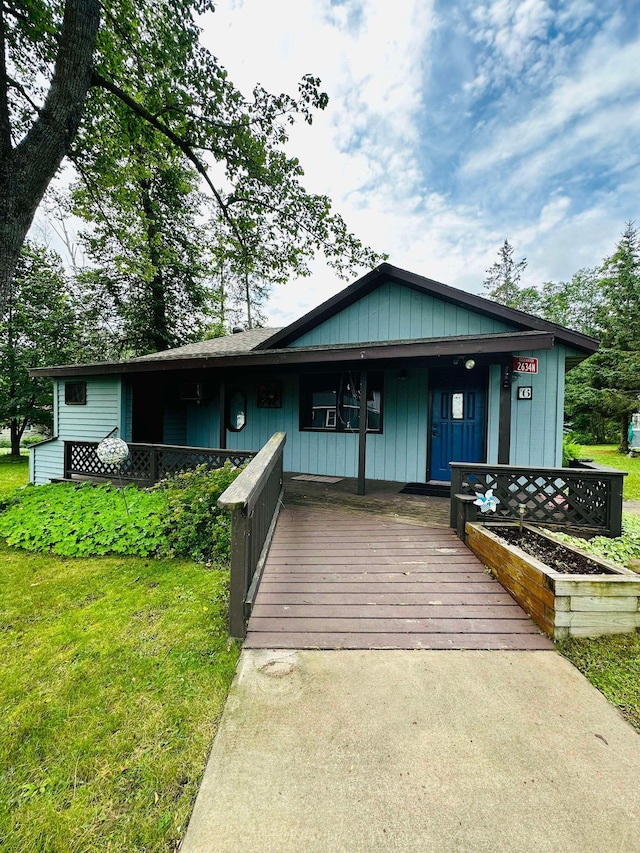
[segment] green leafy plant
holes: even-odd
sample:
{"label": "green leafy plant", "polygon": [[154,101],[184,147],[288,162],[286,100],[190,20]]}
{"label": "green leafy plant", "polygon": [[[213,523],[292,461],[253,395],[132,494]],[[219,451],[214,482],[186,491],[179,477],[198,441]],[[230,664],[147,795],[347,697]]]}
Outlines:
{"label": "green leafy plant", "polygon": [[130,486],[120,489],[108,484],[103,485],[59,483],[25,488],[16,493],[5,513],[0,516],[0,534],[6,538],[7,544],[20,547],[30,551],[50,551],[55,554],[67,556],[118,554],[145,556],[161,550],[164,540],[164,519],[166,502],[162,494]]}
{"label": "green leafy plant", "polygon": [[167,498],[167,511],[164,528],[170,554],[202,561],[218,560],[225,561],[229,560],[231,525],[230,514],[217,506],[218,498],[240,473],[240,469],[226,462],[223,468],[209,471],[205,465],[177,475],[159,484],[155,489]]}
{"label": "green leafy plant", "polygon": [[563,467],[569,467],[569,465],[572,460],[581,458],[583,454],[583,450],[581,446],[575,443],[571,435],[563,435],[562,456],[562,463]]}
{"label": "green leafy plant", "polygon": [[632,559],[640,559],[640,516],[629,513],[623,513],[623,533],[621,537],[613,538],[598,536],[586,541],[566,534],[555,534],[564,541],[573,544],[590,553],[607,558],[624,567]]}

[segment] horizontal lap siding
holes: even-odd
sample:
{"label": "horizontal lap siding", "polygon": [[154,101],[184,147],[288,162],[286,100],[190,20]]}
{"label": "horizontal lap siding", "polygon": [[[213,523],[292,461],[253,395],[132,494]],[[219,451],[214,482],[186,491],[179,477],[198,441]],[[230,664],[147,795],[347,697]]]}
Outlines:
{"label": "horizontal lap siding", "polygon": [[514,329],[504,323],[398,284],[388,282],[292,342],[291,347],[375,341],[383,341],[463,335],[508,332]]}
{"label": "horizontal lap siding", "polygon": [[58,382],[58,437],[63,440],[100,441],[113,429],[121,426],[121,394],[119,377],[88,377],[86,381],[87,385],[87,405],[66,405],[64,401],[65,389],[65,380]]}
{"label": "horizontal lap siding", "polygon": [[64,475],[64,446],[61,440],[56,439],[41,445],[33,447],[30,456],[33,461],[30,465],[30,480],[36,484],[43,484],[55,479],[61,479]]}
{"label": "horizontal lap siding", "polygon": [[46,443],[34,449],[33,472],[34,482],[38,484],[44,483],[64,476],[64,440],[87,441],[100,441],[115,427],[121,428],[126,419],[122,412],[122,400],[121,381],[119,377],[86,377],[86,405],[65,405],[65,379],[54,382],[54,431],[57,435],[57,439]]}

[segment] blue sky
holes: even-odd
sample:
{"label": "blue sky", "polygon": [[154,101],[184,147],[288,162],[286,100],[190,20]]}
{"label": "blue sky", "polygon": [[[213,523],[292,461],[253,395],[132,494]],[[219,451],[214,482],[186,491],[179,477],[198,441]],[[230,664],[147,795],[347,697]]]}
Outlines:
{"label": "blue sky", "polygon": [[[309,72],[320,76],[331,103],[312,125],[293,129],[290,150],[303,161],[306,188],[329,195],[354,232],[397,265],[477,293],[503,239],[513,243],[517,257],[527,256],[526,285],[567,278],[580,267],[597,265],[612,249],[627,220],[640,218],[640,1],[543,0],[393,0],[219,0],[215,14],[206,19],[204,39],[246,93],[258,81],[268,89],[294,92],[299,78]],[[312,278],[276,289],[269,304],[271,323],[286,323],[345,286],[319,262]]]}

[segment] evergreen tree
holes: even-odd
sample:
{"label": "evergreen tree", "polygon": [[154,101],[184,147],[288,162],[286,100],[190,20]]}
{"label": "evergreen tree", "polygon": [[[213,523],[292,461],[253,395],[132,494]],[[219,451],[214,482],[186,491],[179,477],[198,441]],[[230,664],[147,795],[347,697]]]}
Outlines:
{"label": "evergreen tree", "polygon": [[514,249],[506,238],[498,253],[499,259],[486,271],[487,275],[483,283],[484,295],[489,298],[505,306],[527,310],[521,307],[520,279],[527,265],[526,257],[517,262],[513,258]]}

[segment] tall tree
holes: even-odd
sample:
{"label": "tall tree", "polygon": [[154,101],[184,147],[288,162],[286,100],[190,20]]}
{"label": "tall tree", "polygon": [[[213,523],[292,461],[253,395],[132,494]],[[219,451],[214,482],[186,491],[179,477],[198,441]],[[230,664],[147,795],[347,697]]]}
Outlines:
{"label": "tall tree", "polygon": [[197,176],[163,140],[155,140],[155,146],[142,147],[133,139],[127,158],[101,158],[99,180],[77,184],[74,193],[74,210],[91,224],[80,237],[92,266],[80,278],[104,313],[116,326],[115,344],[121,354],[138,355],[188,343],[201,333],[206,305],[206,243],[203,226],[197,223],[203,200],[197,189]]}
{"label": "tall tree", "polygon": [[513,257],[514,249],[506,238],[498,253],[498,260],[486,271],[487,275],[483,283],[484,295],[491,299],[509,307],[520,307],[521,294],[520,289],[521,276],[527,265],[526,257],[516,262]]}
{"label": "tall tree", "polygon": [[78,358],[81,332],[76,318],[74,306],[69,295],[63,266],[59,256],[45,249],[26,244],[21,254],[10,293],[0,320],[0,423],[10,428],[11,454],[19,457],[21,439],[27,426],[34,425],[50,426],[52,413],[52,390],[50,380],[30,378],[28,369],[58,363],[70,363]]}
{"label": "tall tree", "polygon": [[[273,275],[286,276],[285,268],[307,274],[309,257],[319,249],[340,273],[375,264],[380,259],[350,234],[341,216],[332,213],[328,198],[307,193],[299,182],[303,172],[297,160],[285,155],[286,125],[299,117],[310,123],[315,109],[324,109],[328,100],[315,77],[303,77],[297,97],[270,94],[257,85],[249,99],[237,90],[215,58],[199,44],[197,16],[213,10],[212,0],[159,0],[153,3],[118,0],[103,5],[99,0],[0,0],[0,303],[7,297],[19,254],[36,209],[65,156],[72,158],[81,174],[87,162],[88,141],[97,137],[100,151],[108,138],[110,145],[117,141],[121,119],[141,120],[170,142],[202,177],[236,245],[246,257],[258,242],[265,258],[271,253]],[[206,164],[213,158],[219,165],[216,183]],[[115,137],[107,137],[110,128],[115,128]]]}
{"label": "tall tree", "polygon": [[628,429],[631,416],[640,406],[640,236],[634,222],[628,222],[614,252],[602,265],[600,279],[603,301],[597,312],[597,323],[601,339],[601,349],[589,360],[590,386],[598,392],[601,410],[618,419],[620,430],[620,447],[628,452]]}

